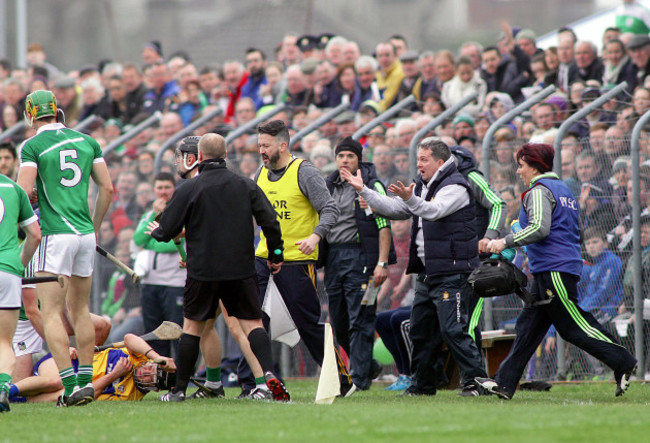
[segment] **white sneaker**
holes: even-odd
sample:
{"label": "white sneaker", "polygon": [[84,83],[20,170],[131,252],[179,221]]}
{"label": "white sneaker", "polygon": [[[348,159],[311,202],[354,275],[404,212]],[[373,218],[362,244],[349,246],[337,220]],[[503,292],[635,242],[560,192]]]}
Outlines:
{"label": "white sneaker", "polygon": [[93,401],[95,392],[94,387],[91,383],[87,383],[83,388],[76,386],[71,394],[65,400],[67,406],[80,406],[85,405]]}
{"label": "white sneaker", "polygon": [[250,392],[246,398],[256,400],[268,401],[272,401],[274,398],[273,394],[270,390],[257,387]]}

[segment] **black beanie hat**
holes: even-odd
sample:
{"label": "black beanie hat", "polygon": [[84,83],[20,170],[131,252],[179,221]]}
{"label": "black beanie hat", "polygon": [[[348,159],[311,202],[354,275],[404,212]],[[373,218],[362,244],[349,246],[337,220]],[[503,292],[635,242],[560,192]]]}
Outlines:
{"label": "black beanie hat", "polygon": [[363,148],[361,144],[357,141],[352,138],[353,137],[348,136],[342,140],[338,143],[335,149],[335,155],[342,151],[350,151],[354,153],[358,158],[360,163],[362,160],[362,152]]}

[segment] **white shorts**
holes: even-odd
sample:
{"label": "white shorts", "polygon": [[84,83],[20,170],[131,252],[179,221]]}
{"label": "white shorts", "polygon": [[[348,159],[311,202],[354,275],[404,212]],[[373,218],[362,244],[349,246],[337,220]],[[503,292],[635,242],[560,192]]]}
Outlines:
{"label": "white shorts", "polygon": [[29,320],[19,320],[17,326],[13,339],[13,347],[16,357],[23,355],[34,354],[42,352],[44,342],[41,336],[38,334]]}
{"label": "white shorts", "polygon": [[22,300],[21,287],[22,279],[17,275],[3,271],[0,271],[0,309],[20,309]]}
{"label": "white shorts", "polygon": [[94,264],[96,244],[96,238],[94,233],[82,235],[68,234],[54,234],[43,237],[40,246],[37,271],[70,276],[88,277],[92,275]]}

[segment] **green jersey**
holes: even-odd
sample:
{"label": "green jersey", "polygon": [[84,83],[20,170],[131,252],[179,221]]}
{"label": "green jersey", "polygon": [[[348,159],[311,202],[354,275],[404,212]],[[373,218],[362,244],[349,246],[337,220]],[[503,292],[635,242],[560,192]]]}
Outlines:
{"label": "green jersey", "polygon": [[20,249],[17,230],[17,225],[26,226],[37,221],[37,218],[30,204],[27,194],[15,183],[5,176],[0,175],[0,271],[11,273],[22,277],[24,270],[20,258]]}
{"label": "green jersey", "polygon": [[87,202],[89,185],[93,164],[103,162],[101,149],[98,143],[89,136],[67,128],[58,122],[40,127],[36,135],[26,141],[21,150],[21,167],[35,167],[39,170],[36,180],[39,204],[41,229],[43,235],[58,234],[86,234],[93,233],[94,229]]}
{"label": "green jersey", "polygon": [[629,33],[647,35],[650,31],[650,11],[638,2],[633,2],[635,3],[620,5],[616,12],[615,23],[622,33]]}

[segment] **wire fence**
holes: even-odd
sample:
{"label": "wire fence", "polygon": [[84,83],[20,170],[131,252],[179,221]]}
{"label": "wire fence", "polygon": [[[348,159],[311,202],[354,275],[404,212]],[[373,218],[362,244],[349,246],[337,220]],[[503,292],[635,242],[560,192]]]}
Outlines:
{"label": "wire fence", "polygon": [[[635,349],[634,323],[629,320],[634,311],[633,292],[631,193],[631,132],[640,115],[650,107],[640,107],[621,96],[608,102],[571,127],[560,142],[562,163],[561,175],[581,204],[580,222],[584,232],[583,256],[584,266],[579,291],[579,302],[582,308],[592,313],[618,341],[631,350]],[[585,105],[568,101],[562,106],[537,105],[514,118],[495,131],[490,147],[490,172],[489,181],[507,203],[509,222],[517,218],[524,186],[516,174],[515,153],[524,141],[535,141],[553,144],[560,124],[565,121],[573,106]],[[374,164],[380,179],[386,184],[411,181],[414,177],[409,168],[409,146],[414,135],[443,111],[425,102],[417,102],[402,109],[396,117],[360,135],[364,160]],[[145,184],[151,183],[153,161],[156,151],[170,138],[162,123],[157,127],[145,129],[135,136],[142,138],[136,151],[128,156],[128,140],[107,157],[108,168],[119,190],[121,176],[135,173],[137,179],[130,188],[122,187],[120,192],[131,192],[132,200],[140,206],[140,214],[151,205],[152,194]],[[572,346],[566,347],[560,359],[566,363],[559,372],[557,337],[550,333],[532,359],[525,378],[545,380],[611,378],[610,371],[588,355]],[[334,148],[339,140],[352,134],[373,118],[361,112],[349,113],[343,112],[306,135],[292,147],[293,154],[311,161],[326,176],[335,169]],[[488,103],[486,112],[473,116],[458,113],[427,133],[468,148],[474,155],[481,170],[483,140],[490,125],[501,116]],[[394,291],[406,266],[407,238],[394,237],[396,244],[402,245],[402,252],[397,265],[391,266],[388,287],[377,304],[380,311],[408,305],[414,294],[410,286]],[[251,178],[261,165],[254,131],[233,140],[229,147],[229,167]],[[642,249],[650,246],[650,128],[643,127],[639,141],[642,216],[649,219],[647,235],[641,225]],[[512,295],[493,299],[490,314],[492,328],[513,332],[516,318],[522,306],[518,297]],[[138,216],[129,222],[122,216],[109,218],[112,233],[100,233],[99,243],[114,245],[114,252],[126,248],[125,260],[132,262],[136,253],[126,228],[135,224]],[[291,376],[311,376],[319,370],[301,345],[292,351],[282,350],[285,374]],[[286,120],[293,135],[328,113],[327,109],[305,109],[298,107],[281,111],[276,117]],[[93,305],[98,313],[101,302],[115,292],[113,268],[98,263]],[[175,172],[173,149],[159,159],[161,170]],[[114,139],[104,127],[88,131],[105,146]],[[199,135],[220,127],[220,122],[211,121],[195,128],[192,134]],[[323,320],[327,320],[327,298],[320,277],[319,290],[323,307]],[[643,321],[644,350],[650,342],[648,323]],[[650,267],[650,253],[643,253],[643,275]],[[526,270],[528,265],[522,257],[521,267]]]}

